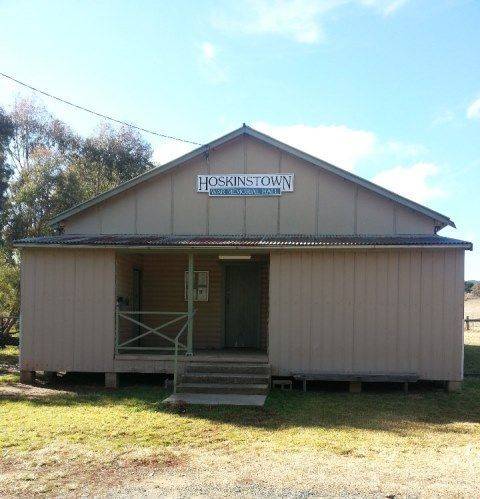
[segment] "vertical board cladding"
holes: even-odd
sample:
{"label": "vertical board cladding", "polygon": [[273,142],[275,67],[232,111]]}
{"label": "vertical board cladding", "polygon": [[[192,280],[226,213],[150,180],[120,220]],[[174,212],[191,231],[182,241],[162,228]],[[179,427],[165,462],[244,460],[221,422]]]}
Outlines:
{"label": "vertical board cladding", "polygon": [[274,375],[289,375],[293,373],[416,373],[423,379],[446,380],[461,380],[463,376],[463,277],[464,251],[457,249],[392,249],[388,250],[340,250],[272,252],[270,259],[270,297],[269,356]]}
{"label": "vertical board cladding", "polygon": [[[65,221],[65,233],[142,234],[196,234],[388,234],[434,234],[438,221],[384,197],[311,163],[254,138],[245,136],[230,141],[202,155],[177,166],[78,214]],[[271,197],[210,197],[205,193],[198,193],[196,183],[198,174],[226,174],[254,173],[294,173],[294,191]]]}
{"label": "vertical board cladding", "polygon": [[[188,254],[144,254],[143,259],[143,310],[149,311],[187,312],[187,302],[185,298],[184,275],[188,268]],[[208,301],[195,301],[194,306],[196,313],[194,321],[194,349],[216,349],[222,347],[221,302],[221,269],[218,260],[218,256],[194,256],[194,270],[199,271],[209,271],[209,294]],[[184,323],[183,322],[162,330],[168,336],[172,338],[177,334]],[[161,340],[150,335],[144,339],[143,346],[158,345],[163,345]],[[152,318],[146,320],[152,326],[157,326],[169,320],[173,317]],[[186,333],[181,339],[185,341]]]}
{"label": "vertical board cladding", "polygon": [[[245,226],[244,231],[248,234],[273,234],[277,233],[278,227],[278,221],[277,223],[279,199],[278,197],[250,197],[244,198],[245,206]],[[265,145],[257,141],[248,139],[244,141],[246,173],[257,173],[261,164],[262,173],[279,173],[279,168],[281,155],[278,150],[271,148],[266,148]]]}
{"label": "vertical board cladding", "polygon": [[[226,226],[230,234],[243,234],[245,231],[245,199],[240,197],[219,197],[214,199],[207,198],[208,206],[208,232],[211,234],[220,234],[225,233]],[[246,149],[243,141],[234,141],[227,147],[219,148],[206,159],[207,169],[210,174],[223,174],[228,171],[234,174],[241,174],[245,173],[246,165]]]}
{"label": "vertical board cladding", "polygon": [[[128,297],[131,303],[132,277],[133,268],[139,268],[143,271],[142,288],[142,311],[188,312],[184,291],[184,275],[188,268],[188,254],[126,254],[118,253],[117,258],[117,296]],[[217,255],[194,255],[194,271],[209,271],[209,294],[208,301],[195,301],[194,306],[196,313],[194,323],[194,349],[221,349],[224,345],[224,338],[222,306],[223,301],[222,266]],[[267,349],[268,323],[268,298],[269,286],[268,265],[266,261],[261,267],[261,320],[260,324],[261,348]],[[171,347],[171,343],[156,336],[148,335],[140,340],[139,346]],[[145,315],[139,320],[155,328],[174,317]],[[121,319],[119,323],[122,340],[128,339],[132,329],[127,321]],[[174,338],[184,323],[180,322],[161,330],[170,338]],[[147,329],[140,329],[141,334]]]}
{"label": "vertical board cladding", "polygon": [[22,323],[20,367],[24,370],[78,371],[107,371],[112,369],[114,344],[115,276],[115,255],[113,250],[35,249],[22,249],[21,262],[21,292],[22,298],[21,311]]}

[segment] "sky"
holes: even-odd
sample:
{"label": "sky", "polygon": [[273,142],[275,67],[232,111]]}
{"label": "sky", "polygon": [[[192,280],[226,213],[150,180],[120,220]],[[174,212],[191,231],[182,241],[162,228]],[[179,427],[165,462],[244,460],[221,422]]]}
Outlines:
{"label": "sky", "polygon": [[[0,0],[0,71],[83,106],[147,128],[204,144],[238,127],[244,123],[423,204],[450,217],[458,228],[444,228],[439,234],[473,241],[474,251],[466,254],[466,279],[480,279],[480,2],[476,0],[347,0],[145,1],[43,1]],[[98,129],[100,119],[43,97],[38,99],[53,113],[83,135]],[[154,148],[154,160],[162,164],[190,150],[193,146],[144,134]],[[8,109],[17,98],[33,93],[0,77],[0,106]]]}

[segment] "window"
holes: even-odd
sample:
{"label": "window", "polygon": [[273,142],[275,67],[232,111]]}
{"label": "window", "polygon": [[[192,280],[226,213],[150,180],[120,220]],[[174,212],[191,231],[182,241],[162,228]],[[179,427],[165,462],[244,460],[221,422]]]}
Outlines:
{"label": "window", "polygon": [[[194,271],[194,286],[193,293],[194,301],[208,301],[209,289],[209,271]],[[186,301],[188,298],[188,271],[185,271],[184,280],[184,295]]]}

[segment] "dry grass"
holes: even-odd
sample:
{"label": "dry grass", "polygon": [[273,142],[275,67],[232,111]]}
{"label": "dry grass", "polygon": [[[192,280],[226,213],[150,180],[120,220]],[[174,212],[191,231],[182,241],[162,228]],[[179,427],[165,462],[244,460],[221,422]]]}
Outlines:
{"label": "dry grass", "polygon": [[480,318],[480,298],[469,295],[468,299],[465,300],[464,305],[464,313],[465,317],[468,316],[472,318]]}
{"label": "dry grass", "polygon": [[[480,322],[477,323],[471,323],[469,331],[465,330],[464,334],[465,340],[465,375],[474,374],[480,375]],[[480,298],[471,297],[465,301],[465,310],[464,315],[472,318],[476,318],[480,319]]]}
{"label": "dry grass", "polygon": [[450,495],[479,496],[480,490],[480,378],[466,380],[463,393],[450,394],[431,386],[420,387],[406,396],[399,390],[382,387],[353,396],[342,390],[303,393],[274,391],[270,396],[264,409],[216,407],[167,408],[159,403],[167,392],[154,386],[128,386],[116,391],[104,390],[99,384],[69,384],[67,378],[51,388],[38,386],[33,390],[13,381],[0,386],[0,432],[1,436],[0,489],[3,495],[66,494],[76,495],[95,494],[206,496],[253,495],[285,496],[326,495]]}

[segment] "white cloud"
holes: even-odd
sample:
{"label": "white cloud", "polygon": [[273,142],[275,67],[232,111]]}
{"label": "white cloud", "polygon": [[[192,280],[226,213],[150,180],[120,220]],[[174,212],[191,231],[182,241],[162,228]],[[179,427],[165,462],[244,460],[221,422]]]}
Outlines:
{"label": "white cloud", "polygon": [[154,150],[152,159],[155,164],[162,165],[185,154],[198,147],[192,144],[185,143],[174,141],[166,143],[162,143],[161,141],[155,142],[157,141],[152,140],[152,145]]}
{"label": "white cloud", "polygon": [[199,64],[202,72],[206,78],[212,82],[217,84],[226,82],[228,80],[226,70],[220,63],[218,59],[218,49],[210,42],[206,41],[201,44],[200,49]]}
{"label": "white cloud", "polygon": [[396,140],[388,140],[384,143],[379,143],[375,151],[376,155],[386,159],[399,161],[410,160],[413,158],[417,158],[422,155],[428,153],[428,149],[424,145],[412,143],[408,143]]}
{"label": "white cloud", "polygon": [[317,42],[323,38],[323,33],[322,28],[318,20],[319,16],[326,13],[344,3],[344,0],[333,0],[320,2],[312,0],[290,0],[292,1],[278,0],[269,1],[263,0],[250,0],[247,4],[247,13],[249,13],[250,19],[244,26],[245,31],[260,34],[277,34],[291,38],[302,43],[313,43]]}
{"label": "white cloud", "polygon": [[250,34],[266,34],[283,36],[301,43],[311,44],[321,42],[325,37],[322,23],[329,13],[343,6],[359,6],[373,10],[387,16],[392,14],[410,0],[249,0],[245,3],[240,2],[221,15],[216,15],[214,22],[216,26],[227,31],[235,31]]}
{"label": "white cloud", "polygon": [[392,14],[407,3],[408,0],[396,0],[388,2],[384,2],[385,5],[384,5],[383,9],[384,15],[388,16]]}
{"label": "white cloud", "polygon": [[212,60],[214,59],[216,54],[216,50],[213,44],[209,42],[204,42],[201,47],[202,49],[203,56],[205,60]]}
{"label": "white cloud", "polygon": [[391,15],[407,3],[410,0],[360,0],[360,3],[365,6],[374,8],[380,12],[385,16]]}
{"label": "white cloud", "polygon": [[253,123],[253,127],[279,140],[310,154],[347,170],[354,170],[358,162],[362,159],[373,154],[376,147],[377,139],[374,133],[367,131],[351,129],[343,125],[329,125],[309,126],[301,124],[286,126],[277,126],[262,122]]}
{"label": "white cloud", "polygon": [[480,97],[471,103],[467,109],[467,117],[470,119],[480,119]]}
{"label": "white cloud", "polygon": [[444,110],[436,115],[432,123],[433,126],[438,126],[453,122],[455,118],[455,114],[453,111],[449,110]]}
{"label": "white cloud", "polygon": [[433,163],[419,162],[409,166],[399,166],[386,170],[380,172],[372,178],[372,182],[420,203],[424,203],[433,199],[444,196],[445,192],[438,186],[432,183],[432,178],[436,177],[439,172],[438,166]]}

